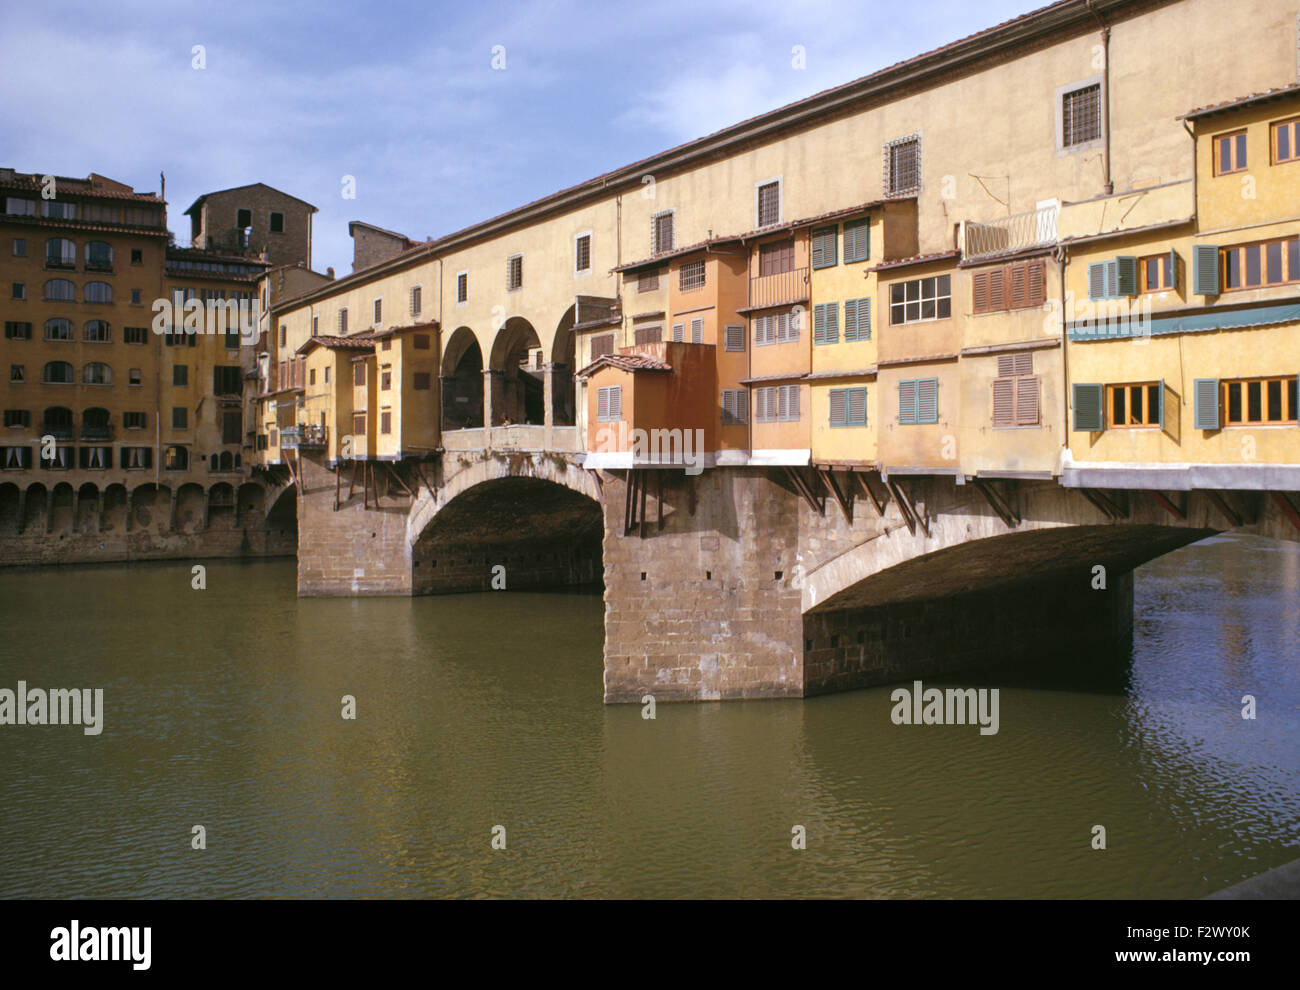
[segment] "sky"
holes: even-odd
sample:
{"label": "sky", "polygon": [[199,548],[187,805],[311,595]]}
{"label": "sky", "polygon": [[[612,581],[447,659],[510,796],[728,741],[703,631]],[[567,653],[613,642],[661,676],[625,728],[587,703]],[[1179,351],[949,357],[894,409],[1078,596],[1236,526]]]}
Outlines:
{"label": "sky", "polygon": [[[117,0],[113,3],[10,5],[0,48],[0,167],[81,178],[93,171],[152,193],[165,171],[169,226],[183,246],[190,242],[186,208],[202,193],[261,181],[315,205],[313,268],[351,272],[350,220],[362,220],[418,238],[440,237],[571,185],[924,52],[1047,4],[1047,0],[888,0],[668,0],[651,6],[551,0],[533,3],[157,3]],[[347,176],[354,178],[355,198],[344,198]]]}

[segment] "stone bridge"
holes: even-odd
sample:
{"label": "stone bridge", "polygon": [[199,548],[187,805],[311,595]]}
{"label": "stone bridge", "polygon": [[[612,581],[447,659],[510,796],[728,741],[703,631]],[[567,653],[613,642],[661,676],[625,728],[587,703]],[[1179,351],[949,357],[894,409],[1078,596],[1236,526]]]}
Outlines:
{"label": "stone bridge", "polygon": [[299,499],[299,592],[304,595],[421,594],[601,585],[605,602],[604,697],[608,701],[679,700],[798,696],[1027,662],[1122,665],[1132,639],[1132,568],[1179,547],[1225,529],[1300,540],[1300,518],[1293,493],[1108,491],[1066,488],[1051,480],[991,480],[805,468],[724,468],[690,476],[679,470],[591,471],[577,452],[508,449],[447,451],[418,465],[340,469],[304,458]]}

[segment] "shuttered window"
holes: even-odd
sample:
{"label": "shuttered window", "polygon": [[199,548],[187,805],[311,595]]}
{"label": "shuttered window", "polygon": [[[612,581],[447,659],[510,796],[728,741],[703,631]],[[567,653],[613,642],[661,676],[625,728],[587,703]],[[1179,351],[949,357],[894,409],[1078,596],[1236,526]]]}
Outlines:
{"label": "shuttered window", "polygon": [[696,344],[703,344],[703,324],[704,322],[702,318],[693,318],[691,322],[691,343]]}
{"label": "shuttered window", "polygon": [[745,329],[743,325],[727,325],[725,328],[725,351],[745,351]]}
{"label": "shuttered window", "polygon": [[844,427],[867,426],[866,406],[867,402],[867,389],[864,387],[829,389],[829,426],[833,428]]}
{"label": "shuttered window", "polygon": [[754,390],[755,420],[759,422],[795,421],[800,420],[800,386],[796,384],[789,385],[767,386],[758,388]]}
{"label": "shuttered window", "polygon": [[721,404],[722,408],[721,421],[722,425],[740,425],[747,422],[748,396],[746,390],[731,390],[723,389],[721,395]]}
{"label": "shuttered window", "polygon": [[1107,261],[1088,264],[1089,299],[1109,299],[1133,296],[1139,292],[1139,260],[1135,257],[1124,256]]}
{"label": "shuttered window", "polygon": [[672,340],[675,342],[684,342],[684,324],[680,323],[672,324]]}
{"label": "shuttered window", "polygon": [[662,340],[663,330],[661,325],[652,326],[639,328],[635,330],[635,344],[642,345],[659,342]]}
{"label": "shuttered window", "polygon": [[794,248],[792,242],[773,243],[760,246],[760,275],[764,276],[778,274],[790,271],[794,268]]}
{"label": "shuttered window", "polygon": [[871,300],[868,296],[863,298],[846,300],[844,304],[844,339],[846,343],[871,340]]}
{"label": "shuttered window", "polygon": [[674,213],[670,211],[652,216],[652,255],[673,250],[675,245]]}
{"label": "shuttered window", "polygon": [[833,226],[813,230],[811,234],[811,266],[815,269],[820,269],[835,266],[837,262],[837,228]]}
{"label": "shuttered window", "polygon": [[798,319],[790,310],[761,315],[753,318],[754,334],[754,343],[759,346],[784,342],[797,341],[799,337]]}
{"label": "shuttered window", "polygon": [[898,421],[900,425],[934,424],[938,422],[937,400],[938,378],[907,380],[900,381],[898,385]]}
{"label": "shuttered window", "polygon": [[614,353],[614,335],[609,334],[591,338],[591,356],[592,360],[604,355]]}
{"label": "shuttered window", "polygon": [[819,345],[839,343],[839,303],[814,304],[813,332],[814,336],[814,344]]}
{"label": "shuttered window", "polygon": [[638,292],[656,291],[659,287],[659,270],[654,270],[640,273],[638,280]]}
{"label": "shuttered window", "polygon": [[1032,372],[1032,354],[1026,352],[998,356],[998,376],[993,382],[993,427],[998,428],[1038,425],[1040,420],[1040,381]]}
{"label": "shuttered window", "polygon": [[1196,245],[1193,249],[1193,286],[1196,293],[1202,295],[1218,295],[1220,290],[1219,281],[1219,247],[1212,245]]}
{"label": "shuttered window", "polygon": [[860,220],[844,223],[843,228],[843,234],[844,246],[843,255],[845,263],[854,263],[868,260],[870,256],[869,235],[869,219],[865,218]]}
{"label": "shuttered window", "polygon": [[619,421],[622,417],[621,386],[605,386],[598,388],[598,403],[597,420],[601,422]]}
{"label": "shuttered window", "polygon": [[1204,430],[1216,430],[1220,429],[1219,386],[1219,379],[1195,379],[1194,384],[1194,428]]}
{"label": "shuttered window", "polygon": [[1100,384],[1075,383],[1072,388],[1073,430],[1078,431],[1098,432],[1104,429],[1104,411],[1103,407],[1104,389]]}
{"label": "shuttered window", "polygon": [[1220,382],[1220,407],[1223,426],[1257,425],[1285,425],[1297,423],[1297,398],[1300,386],[1295,376],[1230,380]]}
{"label": "shuttered window", "polygon": [[758,187],[756,192],[757,200],[756,207],[758,228],[775,224],[780,222],[780,181],[774,181]]}
{"label": "shuttered window", "polygon": [[972,277],[972,309],[975,314],[1041,306],[1045,302],[1046,262],[1040,259],[1009,264],[1001,267],[974,273]]}
{"label": "shuttered window", "polygon": [[1106,385],[1106,398],[1109,427],[1118,429],[1163,426],[1164,398],[1164,382],[1145,382],[1133,384]]}

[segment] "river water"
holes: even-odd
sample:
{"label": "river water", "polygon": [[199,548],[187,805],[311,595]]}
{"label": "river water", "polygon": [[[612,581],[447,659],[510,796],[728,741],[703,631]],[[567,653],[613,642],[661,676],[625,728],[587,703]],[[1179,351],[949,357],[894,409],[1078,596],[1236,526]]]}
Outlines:
{"label": "river water", "polygon": [[[888,687],[800,701],[660,705],[652,721],[638,707],[601,705],[602,599],[596,594],[480,594],[421,599],[297,600],[293,562],[207,563],[206,590],[192,590],[189,563],[44,569],[0,572],[0,687],[104,688],[103,733],[88,737],[79,726],[0,725],[0,897],[1198,897],[1300,855],[1300,546],[1220,536],[1166,556],[1136,572],[1136,639],[1126,687],[1104,690],[1001,680],[999,733],[983,737],[974,726],[894,726]],[[1240,717],[1245,694],[1256,698],[1257,719]],[[355,697],[357,718],[342,719],[342,696]],[[192,849],[193,826],[205,827],[206,849]],[[1095,825],[1106,828],[1106,849],[1092,849]],[[805,828],[806,849],[792,849],[793,827]],[[503,826],[505,849],[492,848],[494,826]]]}

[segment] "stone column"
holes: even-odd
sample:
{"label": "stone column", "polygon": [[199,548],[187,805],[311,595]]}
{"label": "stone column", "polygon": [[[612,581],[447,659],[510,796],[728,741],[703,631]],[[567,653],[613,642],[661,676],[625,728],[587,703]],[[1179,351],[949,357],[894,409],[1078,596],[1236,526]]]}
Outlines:
{"label": "stone column", "polygon": [[133,511],[133,492],[127,491],[126,498],[125,532],[131,532]]}
{"label": "stone column", "polygon": [[544,438],[543,445],[545,449],[549,450],[553,448],[552,439],[552,430],[554,423],[553,403],[554,399],[554,379],[555,365],[546,362],[543,366],[544,412]]}
{"label": "stone column", "polygon": [[174,488],[170,494],[169,527],[169,532],[175,532],[176,528],[176,513],[178,501],[178,491]]}
{"label": "stone column", "polygon": [[493,414],[496,401],[496,396],[500,389],[499,385],[503,372],[496,369],[485,369],[483,373],[483,397],[485,440],[485,447],[490,450],[492,446],[492,428],[494,420]]}

